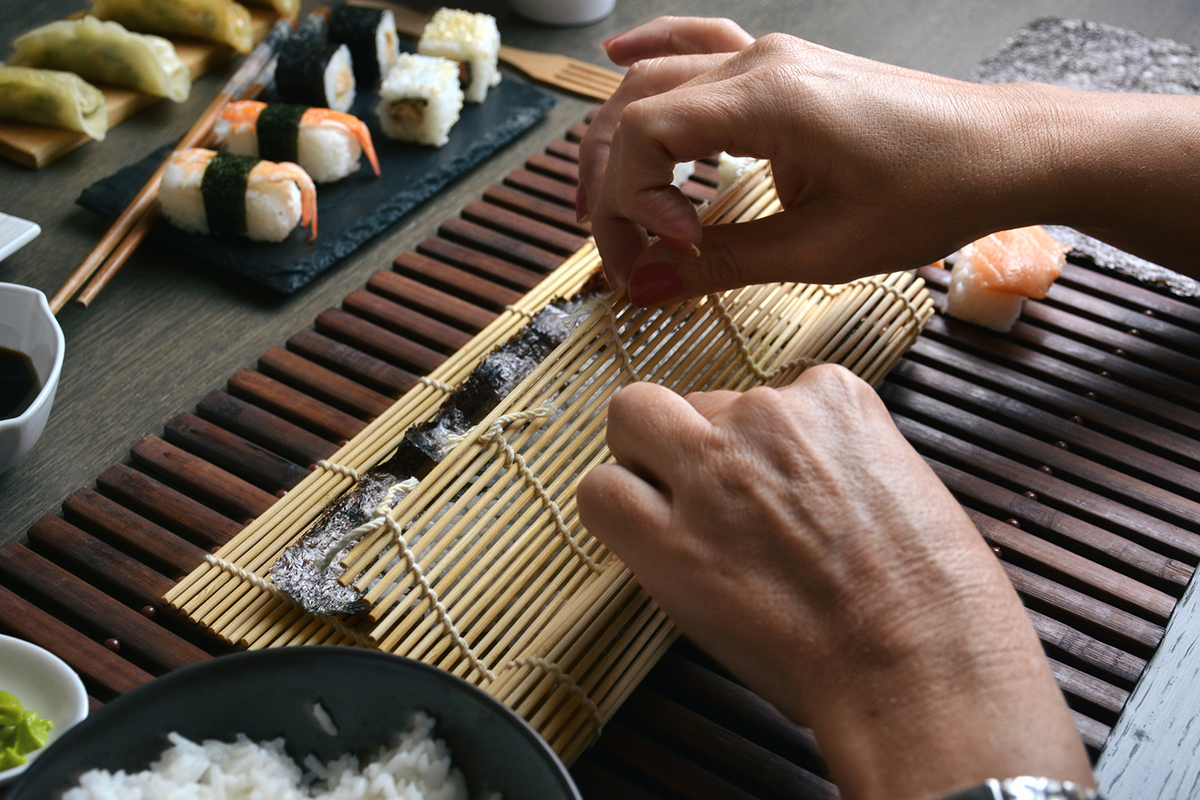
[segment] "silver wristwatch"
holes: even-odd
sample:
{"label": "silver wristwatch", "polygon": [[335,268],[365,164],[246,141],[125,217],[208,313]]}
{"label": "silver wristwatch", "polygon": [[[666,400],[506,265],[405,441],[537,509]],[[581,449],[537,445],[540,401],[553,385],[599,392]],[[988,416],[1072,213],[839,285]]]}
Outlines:
{"label": "silver wristwatch", "polygon": [[1002,780],[990,779],[978,786],[948,796],[943,800],[1103,800],[1102,796],[1095,790],[1075,783],[1040,777],[1024,776]]}

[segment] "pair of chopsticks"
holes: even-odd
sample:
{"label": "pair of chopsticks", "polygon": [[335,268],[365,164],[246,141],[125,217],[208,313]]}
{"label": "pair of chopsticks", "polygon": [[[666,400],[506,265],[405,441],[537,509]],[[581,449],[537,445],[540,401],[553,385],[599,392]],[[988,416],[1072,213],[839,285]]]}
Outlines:
{"label": "pair of chopsticks", "polygon": [[[55,314],[91,279],[76,299],[78,305],[87,307],[141,243],[159,216],[157,195],[166,166],[164,161],[83,262],[50,300],[51,311]],[[177,149],[200,147],[209,143],[216,121],[227,104],[235,100],[252,98],[265,89],[273,76],[276,54],[281,44],[291,36],[294,20],[283,18],[276,22],[265,38],[255,48],[198,120],[179,142]]]}

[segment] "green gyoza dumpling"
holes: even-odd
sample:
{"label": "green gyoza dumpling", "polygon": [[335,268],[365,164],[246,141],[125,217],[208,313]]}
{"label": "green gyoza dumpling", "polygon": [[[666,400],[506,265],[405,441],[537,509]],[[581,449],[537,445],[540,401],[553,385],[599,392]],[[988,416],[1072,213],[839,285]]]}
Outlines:
{"label": "green gyoza dumpling", "polygon": [[250,52],[253,42],[250,13],[246,8],[233,0],[92,0],[91,14],[100,19],[119,22],[130,30],[147,33],[194,36],[226,44],[243,53]]}
{"label": "green gyoza dumpling", "polygon": [[0,70],[0,118],[80,131],[98,140],[104,139],[108,126],[107,106],[103,94],[96,88],[73,73],[55,70],[2,66]]}
{"label": "green gyoza dumpling", "polygon": [[22,35],[13,42],[14,53],[8,61],[9,65],[71,71],[88,81],[125,86],[178,102],[186,101],[190,92],[191,76],[188,67],[180,60],[172,43],[162,37],[131,32],[117,22],[102,22],[94,17],[88,16],[79,20],[53,22]]}

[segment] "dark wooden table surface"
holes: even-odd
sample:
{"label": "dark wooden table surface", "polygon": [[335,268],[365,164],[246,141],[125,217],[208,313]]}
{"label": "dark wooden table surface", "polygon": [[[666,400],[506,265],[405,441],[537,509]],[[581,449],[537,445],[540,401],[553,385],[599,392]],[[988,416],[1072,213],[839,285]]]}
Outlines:
{"label": "dark wooden table surface", "polygon": [[[68,306],[59,315],[68,347],[57,397],[44,435],[27,458],[0,478],[0,543],[20,538],[32,524],[110,465],[122,461],[132,443],[161,430],[165,420],[194,406],[199,398],[361,285],[369,275],[431,233],[434,228],[581,119],[592,103],[560,92],[558,106],[539,125],[295,295],[281,297],[193,265],[182,255],[148,247],[138,253],[90,309]],[[522,48],[565,53],[599,64],[608,64],[598,43],[661,13],[731,15],[754,35],[780,30],[855,54],[959,78],[1024,25],[1044,15],[1090,19],[1200,46],[1200,5],[1193,0],[1130,3],[1126,0],[956,0],[821,0],[732,3],[710,0],[619,0],[613,16],[587,27],[559,29],[535,26],[508,12],[502,2],[465,4],[497,15],[505,42]],[[103,143],[91,143],[36,172],[0,159],[0,211],[35,221],[43,229],[39,238],[0,263],[0,281],[26,284],[52,295],[105,231],[105,221],[73,203],[81,189],[155,148],[178,139],[208,103],[229,71],[221,70],[200,80],[186,104],[159,103],[114,129]],[[83,0],[9,1],[0,15],[0,56],[8,56],[8,43],[19,33],[87,7]]]}

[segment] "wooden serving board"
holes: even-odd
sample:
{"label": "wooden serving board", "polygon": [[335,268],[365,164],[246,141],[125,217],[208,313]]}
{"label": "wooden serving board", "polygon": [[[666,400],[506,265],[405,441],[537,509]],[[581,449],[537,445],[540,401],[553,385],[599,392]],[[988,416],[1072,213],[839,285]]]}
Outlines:
{"label": "wooden serving board", "polygon": [[[128,462],[114,465],[31,528],[27,541],[0,547],[0,629],[50,648],[78,670],[97,705],[172,669],[227,652],[227,648],[164,608],[163,593],[350,438],[576,250],[589,234],[573,213],[581,123],[498,184],[313,322],[164,425],[163,433],[133,444]],[[898,425],[969,511],[980,531],[996,548],[1026,606],[1091,753],[1098,756],[1127,699],[1163,641],[1164,629],[1200,559],[1200,352],[1200,307],[1112,276],[1085,264],[1071,264],[1045,301],[1030,302],[1011,335],[999,335],[938,315],[879,389]],[[811,733],[786,719],[683,640],[657,665],[571,771],[588,800],[837,798]],[[714,196],[715,167],[704,163],[683,189],[697,203]],[[929,268],[921,272],[935,294],[943,292],[949,273]]]}
{"label": "wooden serving board", "polygon": [[[85,134],[67,130],[5,120],[0,120],[0,155],[23,166],[38,169],[81,146],[94,140]],[[180,58],[189,69],[194,80],[238,55],[231,47],[188,37],[166,37],[173,43]],[[105,85],[99,87],[104,95],[107,103],[110,129],[152,104],[164,99],[126,88]],[[260,41],[266,35],[277,16],[267,8],[250,7],[254,42]]]}

